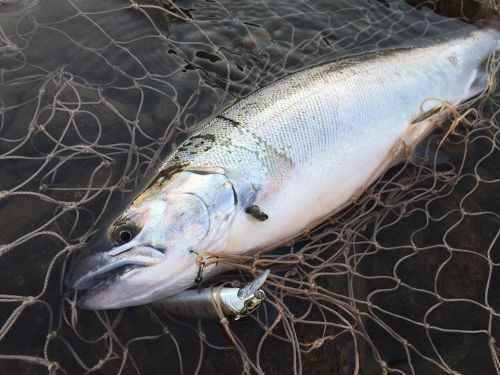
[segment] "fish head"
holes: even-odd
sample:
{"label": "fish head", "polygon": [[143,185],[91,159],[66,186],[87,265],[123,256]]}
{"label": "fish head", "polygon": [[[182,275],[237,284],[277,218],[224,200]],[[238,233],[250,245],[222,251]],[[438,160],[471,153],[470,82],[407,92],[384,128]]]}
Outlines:
{"label": "fish head", "polygon": [[224,225],[228,223],[236,207],[235,197],[226,176],[184,172],[180,179],[176,178],[165,186],[157,186],[142,193],[119,219],[112,224],[104,234],[96,237],[75,261],[67,279],[67,284],[74,289],[86,289],[85,293],[78,303],[80,307],[88,309],[110,309],[143,304],[176,294],[194,285],[200,267],[197,262],[198,252],[219,246],[224,235]]}

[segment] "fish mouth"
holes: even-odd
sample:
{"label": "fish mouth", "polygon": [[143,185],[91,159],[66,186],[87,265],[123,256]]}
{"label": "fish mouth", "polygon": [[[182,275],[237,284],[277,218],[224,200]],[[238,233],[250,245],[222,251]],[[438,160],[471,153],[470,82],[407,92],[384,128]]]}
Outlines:
{"label": "fish mouth", "polygon": [[92,310],[99,309],[98,307],[94,306],[93,299],[97,296],[101,295],[113,284],[117,282],[128,274],[134,270],[138,268],[142,268],[147,267],[140,265],[125,265],[117,268],[112,271],[114,272],[108,272],[104,275],[99,276],[100,280],[95,278],[96,283],[92,285],[92,287],[85,289],[83,295],[79,299],[77,303],[78,307],[88,310]]}
{"label": "fish mouth", "polygon": [[152,266],[157,264],[165,258],[165,254],[160,250],[150,246],[138,246],[114,256],[108,253],[99,252],[88,254],[83,254],[76,259],[66,279],[66,283],[69,288],[80,290],[94,290],[99,289],[134,269]]}
{"label": "fish mouth", "polygon": [[106,266],[89,273],[76,280],[73,289],[78,290],[85,290],[96,289],[100,286],[106,283],[111,281],[135,268],[146,267],[146,266],[141,264],[130,262],[125,262],[122,264],[114,264],[111,266]]}

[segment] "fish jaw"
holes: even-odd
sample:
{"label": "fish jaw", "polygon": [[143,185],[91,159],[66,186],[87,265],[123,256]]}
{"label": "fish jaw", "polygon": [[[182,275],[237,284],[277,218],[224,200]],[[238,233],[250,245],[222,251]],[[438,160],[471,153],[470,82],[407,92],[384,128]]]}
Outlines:
{"label": "fish jaw", "polygon": [[112,275],[125,268],[130,268],[147,267],[157,264],[163,260],[165,256],[161,251],[149,246],[139,246],[125,253],[121,253],[116,256],[114,256],[108,252],[97,252],[93,254],[85,255],[79,257],[71,269],[66,280],[66,284],[73,289],[79,290],[88,289],[110,278]]}
{"label": "fish jaw", "polygon": [[[120,269],[114,276],[107,280],[98,284],[85,292],[78,302],[79,307],[90,310],[115,309],[144,304],[179,293],[193,285],[199,267],[196,263],[196,257],[195,256],[176,261],[162,262],[156,265],[150,266],[133,266]],[[175,263],[175,267],[171,266]]]}
{"label": "fish jaw", "polygon": [[[134,202],[103,236],[103,240],[91,244],[75,262],[67,279],[68,287],[87,290],[79,302],[80,307],[88,309],[111,309],[148,303],[161,298],[169,297],[194,285],[198,275],[199,266],[197,259],[200,252],[224,247],[226,238],[227,227],[231,225],[238,200],[232,184],[227,177],[219,171],[205,170],[199,171],[180,172],[162,186],[156,186]],[[119,242],[122,231],[127,231],[127,241]]]}
{"label": "fish jaw", "polygon": [[[200,233],[195,233],[192,224],[191,232],[187,232],[184,239],[177,242],[178,247],[161,246],[160,241],[151,235],[151,230],[146,228],[143,232],[127,244],[117,246],[107,236],[102,240],[89,246],[75,261],[66,280],[67,285],[71,288],[85,291],[78,303],[81,308],[94,310],[103,309],[112,309],[148,303],[159,298],[167,297],[193,285],[197,275],[198,268],[196,264],[197,254],[184,247],[190,245],[189,238],[195,242],[205,235],[203,228],[198,228]],[[155,243],[155,247],[150,243]]]}
{"label": "fish jaw", "polygon": [[148,303],[156,299],[170,296],[194,285],[199,267],[196,262],[197,255],[189,252],[177,251],[165,252],[147,245],[141,245],[141,238],[131,242],[127,249],[122,246],[114,247],[107,237],[100,241],[96,241],[79,256],[74,263],[66,280],[68,286],[84,293],[78,302],[79,307],[91,310],[112,309]]}

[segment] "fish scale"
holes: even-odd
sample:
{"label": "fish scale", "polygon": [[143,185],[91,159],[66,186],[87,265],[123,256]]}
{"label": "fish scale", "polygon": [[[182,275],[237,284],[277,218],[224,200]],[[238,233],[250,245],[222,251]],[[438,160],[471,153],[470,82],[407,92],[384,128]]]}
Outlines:
{"label": "fish scale", "polygon": [[[244,215],[236,219],[226,250],[244,252],[276,243],[302,230],[308,223],[321,219],[350,200],[354,194],[371,182],[390,156],[390,152],[411,127],[412,122],[421,112],[422,103],[428,98],[437,98],[454,104],[478,94],[485,86],[470,87],[470,82],[491,51],[498,47],[498,30],[484,29],[445,37],[426,47],[398,49],[349,58],[302,71],[280,80],[239,101],[209,123],[194,136],[212,135],[209,147],[198,152],[176,154],[164,164],[168,168],[180,162],[197,167],[219,167],[242,174],[259,188],[255,203],[269,215],[269,220],[264,223],[257,223]],[[435,101],[423,106],[424,112],[436,105]]]}
{"label": "fish scale", "polygon": [[135,200],[107,232],[108,236],[96,245],[101,251],[82,255],[71,271],[69,284],[78,289],[91,289],[80,299],[80,306],[92,309],[121,307],[151,302],[186,290],[204,279],[228,269],[217,262],[202,268],[198,262],[204,256],[251,254],[271,248],[290,239],[352,202],[379,176],[401,158],[437,126],[446,111],[435,111],[445,102],[455,105],[475,96],[487,88],[487,76],[484,66],[490,53],[500,48],[500,35],[498,23],[479,29],[470,27],[414,48],[404,48],[352,57],[298,72],[269,85],[241,100],[214,118],[182,145],[164,164],[155,179]]}

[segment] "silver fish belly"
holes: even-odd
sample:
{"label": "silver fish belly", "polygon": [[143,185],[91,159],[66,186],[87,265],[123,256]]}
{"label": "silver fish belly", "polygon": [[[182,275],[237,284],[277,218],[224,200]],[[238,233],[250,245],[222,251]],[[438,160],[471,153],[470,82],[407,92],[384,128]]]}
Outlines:
{"label": "silver fish belly", "polygon": [[456,104],[474,96],[486,88],[485,60],[490,53],[499,47],[499,32],[495,30],[480,30],[426,47],[382,52],[348,59],[299,72],[261,90],[240,101],[218,116],[186,143],[164,164],[164,168],[182,165],[199,168],[221,167],[251,184],[257,194],[252,200],[269,218],[263,223],[244,213],[236,217],[224,249],[214,247],[208,250],[242,253],[267,247],[290,237],[342,207],[362,191],[393,162],[398,146],[411,147],[433,128],[428,120],[412,126],[422,112],[428,111],[443,103]]}
{"label": "silver fish belly", "polygon": [[[271,247],[296,235],[308,227],[345,206],[392,164],[397,162],[406,148],[411,148],[435,127],[435,118],[422,116],[422,112],[430,113],[445,102],[453,106],[475,96],[487,87],[486,60],[491,53],[500,48],[500,33],[497,26],[480,29],[468,29],[425,46],[387,51],[349,58],[295,73],[244,98],[215,118],[183,144],[164,164],[154,180],[109,229],[107,237],[99,241],[98,249],[90,248],[75,262],[67,283],[76,289],[90,289],[81,300],[81,306],[91,309],[113,308],[146,303],[174,295],[194,286],[199,268],[199,255],[203,252],[217,254],[247,254]],[[209,277],[224,270],[221,265],[205,267],[204,276]]]}

